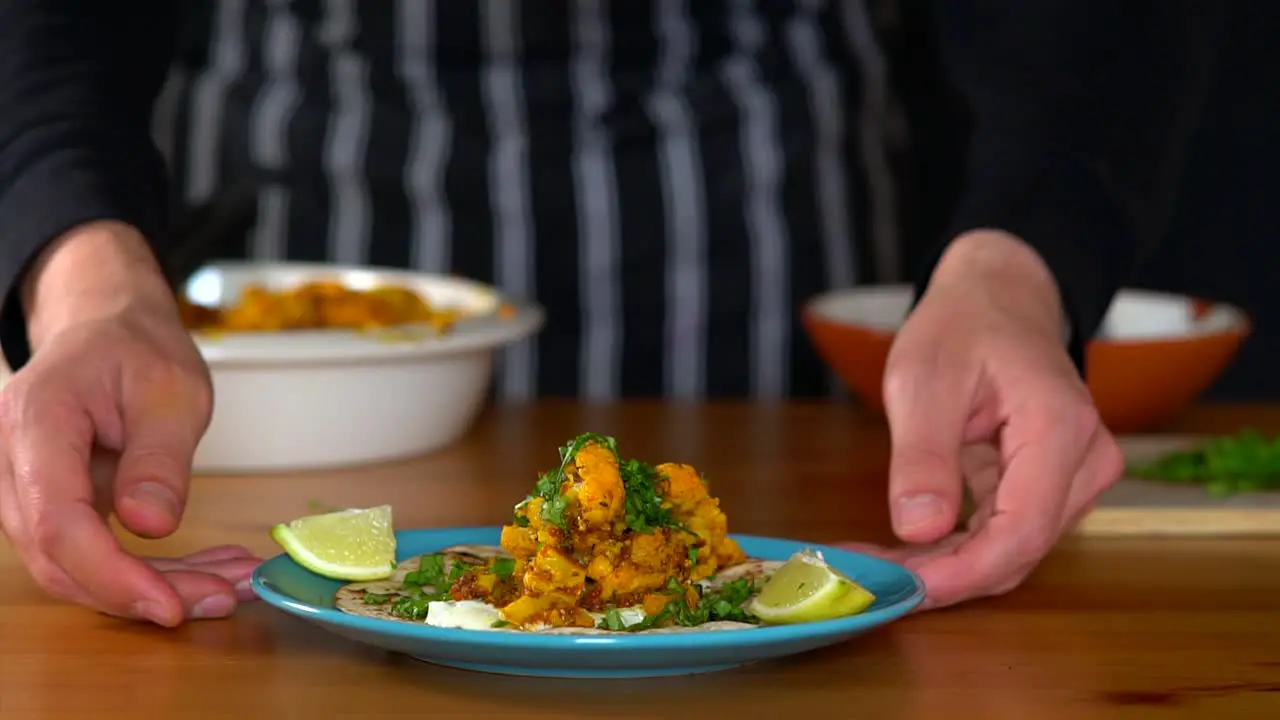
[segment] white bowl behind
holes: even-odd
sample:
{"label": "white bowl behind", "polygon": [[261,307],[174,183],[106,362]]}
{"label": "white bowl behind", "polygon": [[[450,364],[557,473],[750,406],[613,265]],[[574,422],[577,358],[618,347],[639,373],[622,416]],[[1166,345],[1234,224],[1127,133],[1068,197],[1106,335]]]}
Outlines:
{"label": "white bowl behind", "polygon": [[[389,341],[373,335],[338,330],[268,333],[244,333],[197,337],[197,344],[210,367],[215,395],[214,417],[196,452],[195,470],[202,474],[260,472],[326,468],[399,459],[424,454],[451,444],[468,430],[483,405],[490,382],[495,350],[535,334],[543,326],[543,310],[532,303],[512,303],[515,314],[504,319],[491,315],[465,321],[446,336]],[[229,302],[247,282],[280,288],[319,278],[336,279],[362,289],[381,283],[407,286],[424,293],[432,303],[464,306],[472,311],[491,312],[507,300],[487,286],[460,279],[401,271],[300,264],[249,265],[228,263],[211,266],[194,275],[187,296],[204,303]]]}

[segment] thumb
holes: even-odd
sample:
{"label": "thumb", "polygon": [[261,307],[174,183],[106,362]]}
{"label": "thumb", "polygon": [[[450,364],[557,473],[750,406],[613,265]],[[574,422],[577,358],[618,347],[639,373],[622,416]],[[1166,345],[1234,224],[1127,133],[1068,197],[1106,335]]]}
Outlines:
{"label": "thumb", "polygon": [[117,518],[130,531],[139,536],[153,538],[164,537],[177,530],[187,501],[193,455],[208,418],[194,403],[175,402],[172,396],[165,402],[154,402],[150,392],[132,396],[125,392],[123,417],[124,437],[114,484],[114,502]]}
{"label": "thumb", "polygon": [[889,503],[894,532],[905,542],[934,543],[954,530],[959,515],[963,486],[960,457],[973,389],[963,373],[956,369],[957,363],[936,362],[915,357],[892,358],[886,369],[883,392],[892,445],[889,473]]}

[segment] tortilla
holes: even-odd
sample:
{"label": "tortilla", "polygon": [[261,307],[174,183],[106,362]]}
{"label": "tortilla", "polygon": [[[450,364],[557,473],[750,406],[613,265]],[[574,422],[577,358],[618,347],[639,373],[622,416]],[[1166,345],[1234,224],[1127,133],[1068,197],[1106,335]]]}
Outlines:
{"label": "tortilla", "polygon": [[[363,602],[366,592],[382,595],[407,595],[401,589],[405,575],[418,569],[420,558],[416,557],[401,562],[392,576],[385,580],[349,584],[339,588],[335,595],[335,606],[341,611],[352,615],[424,625],[424,621],[407,620],[391,613],[390,604],[374,605]],[[755,624],[727,621],[712,621],[691,627],[680,626],[633,631],[575,627],[560,627],[525,630],[508,628],[495,628],[487,631],[525,632],[552,635],[610,635],[667,634],[752,629],[759,627]],[[746,577],[757,584],[778,569],[784,562],[749,558],[742,562],[722,569],[716,575],[700,582],[707,589],[713,589]],[[445,572],[451,570],[454,563],[461,560],[474,564],[496,557],[512,557],[500,546],[456,545],[431,554],[444,555]]]}

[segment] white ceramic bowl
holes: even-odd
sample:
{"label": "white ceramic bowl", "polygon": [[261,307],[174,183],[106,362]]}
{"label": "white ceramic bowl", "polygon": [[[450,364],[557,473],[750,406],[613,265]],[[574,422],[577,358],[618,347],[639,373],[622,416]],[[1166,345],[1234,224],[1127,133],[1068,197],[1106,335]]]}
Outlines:
{"label": "white ceramic bowl", "polygon": [[[505,298],[489,286],[457,278],[386,269],[295,263],[260,264],[216,263],[195,273],[184,288],[188,299],[206,305],[230,304],[247,283],[282,289],[309,281],[329,278],[356,289],[395,284],[419,291],[434,305],[461,307],[480,315],[461,321],[448,335],[390,340],[375,335],[337,330],[195,335],[197,344],[211,370],[215,400],[211,423],[196,452],[194,472],[212,474],[288,471],[337,467],[405,458],[431,452],[454,442],[469,429],[485,400],[490,385],[495,351],[539,332],[545,315],[537,304]],[[500,317],[494,313],[504,302],[515,311]]]}

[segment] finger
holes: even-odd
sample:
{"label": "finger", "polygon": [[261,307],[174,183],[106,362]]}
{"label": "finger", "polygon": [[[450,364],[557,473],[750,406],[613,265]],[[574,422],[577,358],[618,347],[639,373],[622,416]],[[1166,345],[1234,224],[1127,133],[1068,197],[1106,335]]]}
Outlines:
{"label": "finger", "polygon": [[[895,563],[915,572],[937,559],[953,553],[968,537],[969,533],[954,533],[936,543],[926,546],[912,546],[888,548],[867,543],[848,542],[835,544],[837,548],[858,552]],[[926,581],[926,599],[918,606],[917,612],[931,609],[936,606]]]}
{"label": "finger", "polygon": [[966,444],[961,453],[961,467],[965,482],[970,492],[972,508],[964,522],[966,529],[976,529],[986,523],[994,511],[995,505],[994,498],[999,485],[1001,469],[1001,460],[998,448],[994,444],[987,442]]}
{"label": "finger", "polygon": [[246,547],[238,545],[223,545],[212,547],[187,555],[182,558],[186,562],[198,564],[200,563],[243,558],[250,558],[256,560],[261,559]]}
{"label": "finger", "polygon": [[950,553],[933,558],[919,567],[918,572],[927,585],[933,606],[944,606],[981,596],[1005,592],[1015,586],[1048,551],[1058,536],[1065,502],[1096,422],[1085,431],[1089,416],[1074,423],[1046,415],[1022,413],[1012,416],[1001,439],[1006,453],[1005,471],[994,500],[994,510],[988,520]]}
{"label": "finger", "polygon": [[215,619],[229,616],[238,604],[235,585],[219,575],[195,570],[174,570],[164,573],[165,578],[181,598],[185,616],[192,619]]}
{"label": "finger", "polygon": [[1124,454],[1106,427],[1100,425],[1080,470],[1075,478],[1067,501],[1061,528],[1062,533],[1072,530],[1090,513],[1099,496],[1123,475],[1125,463]]}
{"label": "finger", "polygon": [[24,535],[24,523],[14,490],[12,472],[7,457],[0,455],[0,530],[15,545]]}
{"label": "finger", "polygon": [[892,443],[889,477],[889,497],[891,517],[895,532],[903,541],[925,543],[936,541],[954,529],[961,501],[962,485],[959,459],[974,383],[956,363],[939,362],[937,357],[906,356],[892,358],[886,371],[883,392]]}
{"label": "finger", "polygon": [[122,524],[137,535],[154,538],[167,536],[177,529],[186,503],[194,452],[208,419],[195,386],[176,371],[161,373],[131,387],[122,387],[124,440],[115,482],[115,510]]}
{"label": "finger", "polygon": [[235,545],[223,545],[208,548],[179,558],[148,557],[144,559],[153,564],[157,562],[178,562],[190,565],[199,565],[205,563],[215,563],[220,561],[247,558],[259,559],[251,551],[244,547]]}
{"label": "finger", "polygon": [[225,580],[233,586],[247,579],[261,562],[256,559],[250,558],[236,558],[199,564],[191,564],[179,559],[157,559],[149,561],[150,566],[163,573],[182,571],[200,572],[216,576]]}
{"label": "finger", "polygon": [[86,592],[85,602],[105,612],[123,617],[144,618],[169,627],[182,621],[182,606],[176,593],[155,570],[125,552],[94,508],[89,468],[93,426],[87,415],[56,402],[29,402],[17,410],[17,422],[6,422],[15,500],[22,514],[25,553],[33,572],[49,581],[55,573],[43,565],[46,561]]}
{"label": "finger", "polygon": [[835,543],[832,545],[839,549],[869,556],[889,561],[897,564],[904,565],[906,560],[912,556],[916,549],[911,547],[887,547],[873,543],[848,541]]}

